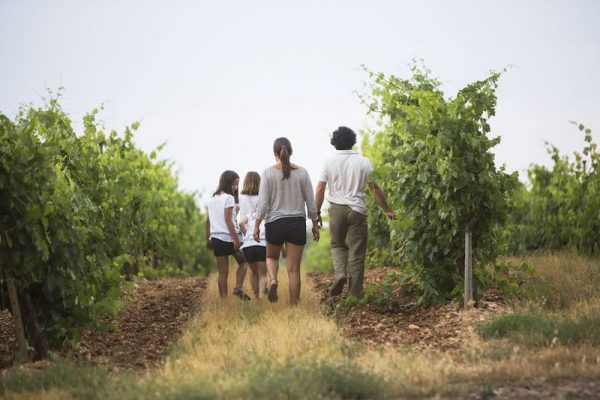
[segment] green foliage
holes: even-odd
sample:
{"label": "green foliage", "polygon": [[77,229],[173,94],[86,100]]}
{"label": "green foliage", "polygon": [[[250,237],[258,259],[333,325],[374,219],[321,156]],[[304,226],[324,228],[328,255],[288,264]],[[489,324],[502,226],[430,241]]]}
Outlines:
{"label": "green foliage", "polygon": [[474,274],[479,286],[485,289],[490,288],[496,289],[502,293],[504,298],[508,300],[521,299],[530,299],[534,294],[531,286],[539,278],[533,268],[526,263],[515,264],[506,261],[502,261],[487,265],[481,269],[475,269]]}
{"label": "green foliage", "polygon": [[548,315],[532,313],[528,314],[515,313],[502,316],[478,328],[479,334],[484,338],[508,338],[518,343],[534,346],[547,346],[555,344],[569,345],[584,344],[596,345],[600,344],[600,317],[595,315],[585,316],[578,320],[574,320],[570,318],[558,318]]}
{"label": "green foliage", "polygon": [[[445,99],[439,80],[431,77],[428,69],[412,66],[412,77],[407,79],[371,73],[373,98],[365,101],[376,116],[381,127],[364,145],[364,152],[373,161],[378,179],[392,208],[398,212],[399,218],[388,229],[381,213],[371,213],[369,223],[376,253],[371,246],[371,256],[387,262],[391,261],[405,266],[407,278],[415,282],[421,304],[449,298],[462,281],[458,272],[464,258],[464,236],[468,226],[473,231],[475,265],[485,265],[495,260],[498,253],[498,225],[506,219],[510,206],[510,194],[517,182],[516,175],[505,174],[504,167],[496,168],[492,148],[500,142],[499,137],[490,137],[489,118],[495,114],[497,83],[501,73],[491,73],[489,77],[466,86],[453,98]],[[394,251],[389,254],[385,250],[391,247]]]}
{"label": "green foliage", "polygon": [[399,289],[402,281],[402,278],[400,274],[396,272],[389,272],[380,284],[370,284],[366,286],[364,301],[375,305],[378,309],[382,311],[386,309],[390,303],[390,299],[391,299],[395,289]]}
{"label": "green foliage", "polygon": [[79,137],[74,131],[68,115],[62,111],[57,99],[52,99],[46,107],[21,109],[14,123],[0,113],[0,264],[4,274],[15,278],[20,289],[29,293],[33,300],[38,320],[43,330],[54,343],[77,338],[82,327],[98,324],[103,315],[114,313],[118,310],[122,273],[135,274],[144,268],[165,269],[169,268],[194,273],[204,271],[212,257],[202,248],[203,218],[198,209],[194,195],[180,192],[177,188],[177,180],[166,161],[154,161],[155,153],[148,155],[134,145],[133,134],[140,124],[134,123],[120,136],[114,131],[107,135],[95,121],[97,110],[84,117],[84,132]]}
{"label": "green foliage", "polygon": [[517,204],[506,233],[509,245],[509,250],[515,253],[536,249],[560,250],[569,249],[588,255],[596,255],[600,254],[600,178],[598,171],[600,156],[590,130],[580,123],[577,128],[584,134],[585,145],[581,153],[575,152],[572,158],[562,155],[556,146],[549,146],[548,151],[552,160],[552,168],[536,165],[529,168],[528,175],[531,186],[529,191],[522,189]]}
{"label": "green foliage", "polygon": [[319,242],[314,242],[312,239],[312,233],[307,234],[308,243],[302,258],[302,262],[303,270],[310,272],[329,272],[333,271],[333,265],[330,250],[330,234],[329,229],[322,229],[320,232],[320,238]]}

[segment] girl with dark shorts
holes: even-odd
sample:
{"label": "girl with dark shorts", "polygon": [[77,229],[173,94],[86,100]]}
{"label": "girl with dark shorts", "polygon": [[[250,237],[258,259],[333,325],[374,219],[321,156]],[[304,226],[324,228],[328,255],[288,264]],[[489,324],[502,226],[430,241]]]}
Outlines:
{"label": "girl with dark shorts", "polygon": [[[261,178],[259,173],[254,171],[249,171],[245,176],[241,193],[239,196],[239,206],[238,221],[244,234],[244,242],[241,247],[249,264],[250,269],[249,277],[252,289],[256,297],[263,297],[266,290],[267,276],[265,259],[264,257],[253,265],[253,261],[248,259],[246,252],[250,252],[254,253],[257,249],[246,250],[244,249],[257,244],[253,239],[253,219],[252,214],[256,212],[260,182]],[[264,252],[266,243],[262,237],[262,242],[260,252]],[[252,222],[252,226],[246,227],[248,221]],[[264,236],[264,223],[261,227],[263,236]]]}
{"label": "girl with dark shorts", "polygon": [[227,296],[227,283],[229,268],[229,256],[233,255],[238,263],[238,267],[236,275],[236,285],[233,292],[234,295],[244,300],[250,300],[249,296],[243,292],[242,288],[247,269],[247,263],[239,249],[241,245],[241,232],[237,223],[235,210],[237,201],[239,177],[234,171],[225,171],[221,175],[217,189],[210,200],[208,208],[208,217],[206,223],[207,248],[213,251],[216,258],[219,272],[218,283],[219,293],[222,299]]}
{"label": "girl with dark shorts", "polygon": [[256,211],[246,215],[240,223],[240,226],[245,233],[243,243],[241,247],[245,258],[248,262],[251,273],[250,277],[253,290],[256,297],[261,299],[266,293],[267,278],[266,259],[266,244],[264,222],[261,223],[259,230],[259,242],[256,242],[253,238],[254,227],[256,222]]}
{"label": "girl with dark shorts", "polygon": [[276,302],[278,298],[277,290],[278,286],[277,276],[279,265],[279,256],[284,243],[287,251],[286,264],[289,280],[289,287],[290,303],[295,306],[299,301],[301,285],[300,278],[300,265],[303,249],[306,242],[306,218],[308,210],[308,216],[313,222],[312,231],[315,242],[319,240],[318,214],[314,200],[312,184],[309,175],[305,169],[289,162],[293,147],[288,139],[283,137],[275,140],[273,150],[277,163],[264,171],[260,184],[256,223],[254,230],[254,239],[258,242],[260,238],[259,224],[265,220],[267,269],[271,280],[269,287],[268,298],[270,302]]}

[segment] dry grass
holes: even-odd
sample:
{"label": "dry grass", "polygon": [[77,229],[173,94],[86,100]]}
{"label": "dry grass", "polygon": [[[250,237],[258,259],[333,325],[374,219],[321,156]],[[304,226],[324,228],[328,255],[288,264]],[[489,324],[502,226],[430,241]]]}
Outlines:
{"label": "dry grass", "polygon": [[[419,355],[400,352],[395,349],[370,349],[344,338],[333,321],[322,314],[319,300],[309,281],[304,276],[300,306],[290,307],[287,303],[287,278],[283,270],[280,279],[280,302],[274,305],[265,301],[240,302],[237,298],[219,299],[214,276],[205,295],[201,314],[193,321],[177,349],[159,374],[159,379],[172,385],[194,385],[199,377],[212,383],[218,393],[227,397],[245,397],[249,386],[268,384],[269,376],[261,376],[247,371],[261,371],[267,374],[304,365],[317,366],[330,366],[341,371],[355,371],[354,379],[378,382],[378,388],[364,388],[370,391],[375,389],[382,397],[385,393],[408,394],[431,394],[445,390],[448,367],[439,361],[431,362]],[[285,395],[286,388],[272,387],[273,398]],[[337,398],[339,388],[332,387],[330,395]],[[306,399],[319,394],[308,391]],[[312,375],[313,379],[319,379],[319,375]]]}
{"label": "dry grass", "polygon": [[513,263],[520,263],[525,262],[535,270],[539,278],[531,284],[534,294],[534,301],[552,309],[585,308],[589,306],[596,308],[600,299],[600,259],[586,257],[572,253],[541,253],[520,257],[512,257],[507,260]]}

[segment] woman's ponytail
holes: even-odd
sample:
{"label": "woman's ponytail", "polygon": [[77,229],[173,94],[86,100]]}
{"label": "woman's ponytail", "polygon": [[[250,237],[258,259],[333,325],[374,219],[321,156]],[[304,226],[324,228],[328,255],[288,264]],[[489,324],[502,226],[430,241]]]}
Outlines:
{"label": "woman's ponytail", "polygon": [[286,137],[282,137],[275,140],[273,148],[274,153],[280,160],[282,165],[283,179],[286,179],[290,177],[291,171],[290,155],[292,154],[292,149],[290,141]]}

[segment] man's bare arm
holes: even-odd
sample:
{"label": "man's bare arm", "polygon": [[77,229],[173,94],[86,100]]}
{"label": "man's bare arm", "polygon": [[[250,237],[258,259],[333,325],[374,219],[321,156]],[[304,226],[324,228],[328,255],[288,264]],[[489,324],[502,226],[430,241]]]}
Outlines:
{"label": "man's bare arm", "polygon": [[387,202],[383,193],[378,185],[374,182],[368,182],[369,189],[373,192],[375,201],[383,210],[389,219],[391,220],[395,219],[395,215],[389,206]]}

